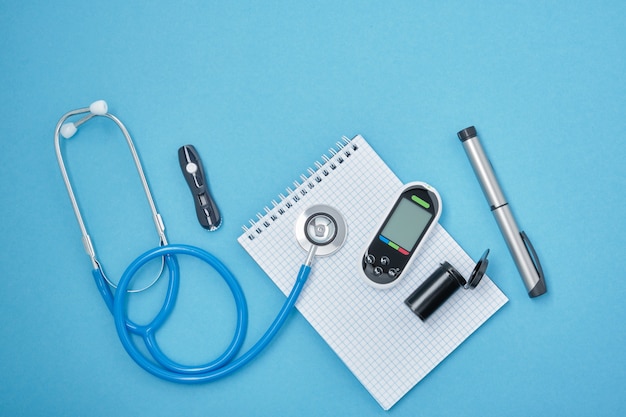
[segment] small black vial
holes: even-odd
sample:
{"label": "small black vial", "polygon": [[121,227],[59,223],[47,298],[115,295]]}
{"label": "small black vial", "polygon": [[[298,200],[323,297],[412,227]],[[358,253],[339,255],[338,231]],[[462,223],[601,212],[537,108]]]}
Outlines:
{"label": "small black vial", "polygon": [[448,262],[444,262],[405,300],[405,304],[423,321],[425,320],[435,311],[453,294],[460,288],[466,286],[466,281],[457,270],[453,267]]}

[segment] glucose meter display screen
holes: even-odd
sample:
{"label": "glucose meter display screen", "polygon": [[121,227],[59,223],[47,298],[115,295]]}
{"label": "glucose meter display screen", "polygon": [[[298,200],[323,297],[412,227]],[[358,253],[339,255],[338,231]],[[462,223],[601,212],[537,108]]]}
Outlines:
{"label": "glucose meter display screen", "polygon": [[388,220],[381,233],[386,238],[400,246],[408,251],[411,250],[427,226],[432,216],[432,214],[417,204],[403,197]]}

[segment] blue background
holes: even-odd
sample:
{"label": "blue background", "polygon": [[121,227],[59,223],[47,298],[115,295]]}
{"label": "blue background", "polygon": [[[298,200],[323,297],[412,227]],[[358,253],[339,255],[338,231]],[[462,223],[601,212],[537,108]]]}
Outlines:
{"label": "blue background", "polygon": [[[134,136],[171,242],[195,244],[216,254],[235,272],[247,296],[251,315],[247,347],[262,334],[285,298],[236,242],[241,227],[344,135],[362,134],[403,181],[424,180],[438,188],[445,203],[441,223],[475,259],[491,247],[490,275],[511,301],[387,413],[395,416],[520,415],[625,415],[626,409],[624,236],[626,100],[626,3],[619,1],[545,1],[270,2],[66,2],[2,1],[0,5],[1,194],[0,273],[0,415],[386,415],[300,314],[293,314],[282,333],[257,361],[230,378],[209,385],[183,386],[161,381],[138,368],[123,351],[110,316],[95,287],[53,151],[53,130],[61,114],[104,97]],[[86,125],[63,149],[100,258],[114,280],[138,254],[157,244],[147,207],[122,138],[112,123],[101,118]],[[197,362],[215,357],[228,342],[233,323],[232,299],[213,272],[189,259],[182,259],[184,274],[177,312],[161,335],[166,351],[178,359]],[[472,124],[476,125],[521,227],[527,231],[542,259],[550,292],[537,299],[529,299],[455,133]],[[192,142],[203,157],[213,192],[226,220],[215,234],[200,229],[176,157],[177,147]],[[152,307],[139,296],[132,304],[139,316]]]}

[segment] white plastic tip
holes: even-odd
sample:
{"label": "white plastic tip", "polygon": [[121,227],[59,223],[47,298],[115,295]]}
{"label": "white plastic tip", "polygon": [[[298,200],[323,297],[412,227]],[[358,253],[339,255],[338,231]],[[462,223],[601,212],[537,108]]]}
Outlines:
{"label": "white plastic tip", "polygon": [[108,106],[105,100],[99,100],[94,102],[89,106],[89,108],[90,112],[95,115],[101,116],[105,115],[108,111]]}
{"label": "white plastic tip", "polygon": [[69,122],[62,125],[60,131],[61,135],[66,139],[68,139],[72,137],[77,132],[77,128],[74,123]]}

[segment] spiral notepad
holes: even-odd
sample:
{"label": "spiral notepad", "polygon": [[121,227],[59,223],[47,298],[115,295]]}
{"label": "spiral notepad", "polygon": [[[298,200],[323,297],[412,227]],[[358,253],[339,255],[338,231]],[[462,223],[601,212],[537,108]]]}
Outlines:
{"label": "spiral notepad", "polygon": [[475,264],[442,226],[437,225],[399,284],[388,291],[369,287],[360,276],[358,270],[361,257],[369,238],[402,183],[360,134],[351,140],[347,138],[312,168],[283,195],[247,226],[238,241],[286,296],[294,283],[295,272],[307,254],[295,240],[295,222],[300,213],[311,205],[322,204],[330,205],[341,212],[347,222],[348,234],[344,246],[334,255],[316,258],[308,281],[297,303],[296,307],[384,409],[389,409],[506,302],[507,298],[487,276],[474,291],[458,291],[424,323],[403,302],[443,261],[448,261],[467,277]]}

